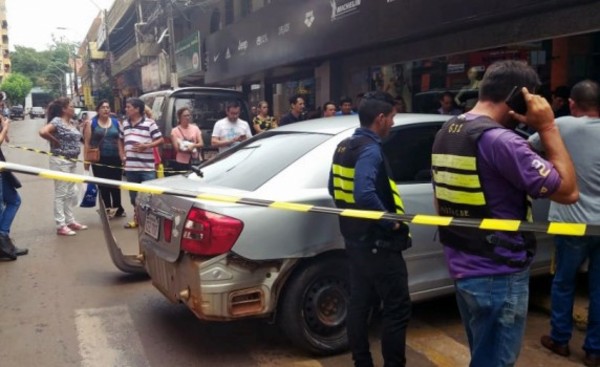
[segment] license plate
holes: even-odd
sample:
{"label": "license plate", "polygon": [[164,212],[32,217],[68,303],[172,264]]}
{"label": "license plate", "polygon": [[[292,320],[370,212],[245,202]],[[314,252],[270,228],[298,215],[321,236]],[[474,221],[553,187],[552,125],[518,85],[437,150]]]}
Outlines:
{"label": "license plate", "polygon": [[145,233],[156,240],[158,240],[159,236],[160,221],[159,217],[154,214],[150,213],[147,213],[144,228]]}

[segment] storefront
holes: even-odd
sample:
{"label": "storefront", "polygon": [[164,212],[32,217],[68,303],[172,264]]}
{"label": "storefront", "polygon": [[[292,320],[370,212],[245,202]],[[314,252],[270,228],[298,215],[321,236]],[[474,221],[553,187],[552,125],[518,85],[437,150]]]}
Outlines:
{"label": "storefront", "polygon": [[[515,59],[525,60],[537,69],[547,91],[576,78],[569,73],[561,76],[559,70],[590,62],[582,53],[575,57],[575,50],[569,49],[579,37],[592,37],[585,49],[597,51],[597,38],[591,34],[600,30],[600,22],[594,16],[600,9],[600,2],[587,0],[564,0],[560,2],[509,0],[500,1],[450,0],[427,2],[411,2],[404,0],[373,1],[337,0],[329,2],[310,0],[302,2],[288,1],[276,2],[262,8],[238,22],[206,37],[207,68],[205,78],[207,85],[242,85],[251,99],[263,96],[282,112],[287,108],[287,96],[299,91],[308,91],[309,108],[314,109],[327,100],[337,101],[342,96],[355,97],[368,90],[381,89],[403,97],[411,108],[422,111],[431,110],[431,100],[438,91],[450,90],[458,94],[476,84],[482,73],[494,60]],[[251,84],[260,85],[253,90]]]}
{"label": "storefront", "polygon": [[369,65],[357,70],[352,61],[348,62],[348,72],[344,80],[344,89],[349,91],[350,95],[356,95],[368,90],[382,90],[403,98],[409,112],[435,112],[439,105],[438,101],[442,94],[447,91],[454,94],[457,106],[467,110],[472,107],[477,97],[478,84],[487,67],[495,61],[511,59],[524,61],[536,69],[542,83],[538,92],[550,99],[551,92],[560,86],[570,86],[585,78],[600,80],[600,31],[579,35],[510,45],[468,52],[404,62],[392,62],[379,65]]}

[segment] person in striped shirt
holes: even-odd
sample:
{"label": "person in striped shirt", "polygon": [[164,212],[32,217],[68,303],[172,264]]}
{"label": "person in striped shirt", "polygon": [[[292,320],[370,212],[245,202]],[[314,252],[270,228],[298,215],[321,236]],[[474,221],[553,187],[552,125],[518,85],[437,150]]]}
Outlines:
{"label": "person in striped shirt", "polygon": [[[122,136],[124,143],[124,171],[128,182],[140,183],[156,178],[155,163],[154,159],[153,148],[158,146],[163,143],[163,137],[155,121],[144,116],[145,105],[143,101],[137,98],[129,98],[126,102],[126,107],[125,107],[127,118],[123,123]],[[134,219],[126,224],[124,228],[138,228],[137,219],[134,213]],[[135,201],[138,193],[134,191],[130,191],[131,204],[135,207]]]}

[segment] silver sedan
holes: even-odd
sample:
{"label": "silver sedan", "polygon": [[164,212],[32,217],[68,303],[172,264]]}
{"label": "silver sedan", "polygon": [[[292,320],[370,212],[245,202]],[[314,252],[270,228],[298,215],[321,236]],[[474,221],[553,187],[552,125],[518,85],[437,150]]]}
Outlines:
{"label": "silver sedan", "polygon": [[[200,319],[222,321],[253,317],[261,317],[277,322],[285,334],[296,345],[312,353],[327,354],[343,351],[347,346],[345,323],[349,288],[347,278],[348,268],[337,216],[242,205],[225,202],[198,200],[175,196],[139,194],[137,206],[140,224],[139,235],[140,256],[128,258],[121,256],[105,217],[105,231],[116,264],[125,271],[138,271],[142,265],[156,287],[172,302],[183,303]],[[203,164],[198,172],[151,181],[152,185],[200,193],[328,206],[334,205],[326,189],[333,151],[341,140],[351,135],[359,124],[357,116],[341,116],[296,123],[260,134]],[[434,214],[431,179],[431,149],[435,134],[447,117],[438,115],[397,114],[392,132],[383,145],[407,212],[413,214]],[[405,254],[412,300],[417,301],[449,293],[453,291],[435,226],[411,226],[413,245]],[[550,238],[538,235],[539,251],[532,268],[532,274],[547,272],[550,264]],[[539,202],[533,207],[536,220],[546,220],[547,202]]]}

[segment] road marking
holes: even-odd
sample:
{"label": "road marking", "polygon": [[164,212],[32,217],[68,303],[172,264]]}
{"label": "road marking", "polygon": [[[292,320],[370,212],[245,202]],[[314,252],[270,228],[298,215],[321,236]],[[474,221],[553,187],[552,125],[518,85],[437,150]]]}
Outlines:
{"label": "road marking", "polygon": [[419,322],[416,320],[411,320],[407,335],[407,346],[408,346],[425,357],[439,367],[468,366],[470,361],[470,353],[469,348],[450,337],[440,330]]}
{"label": "road marking", "polygon": [[126,306],[117,306],[102,308],[81,309],[75,311],[75,320],[79,344],[79,350],[82,361],[81,367],[130,366],[151,366],[144,354],[141,342],[135,330],[132,318]]}

